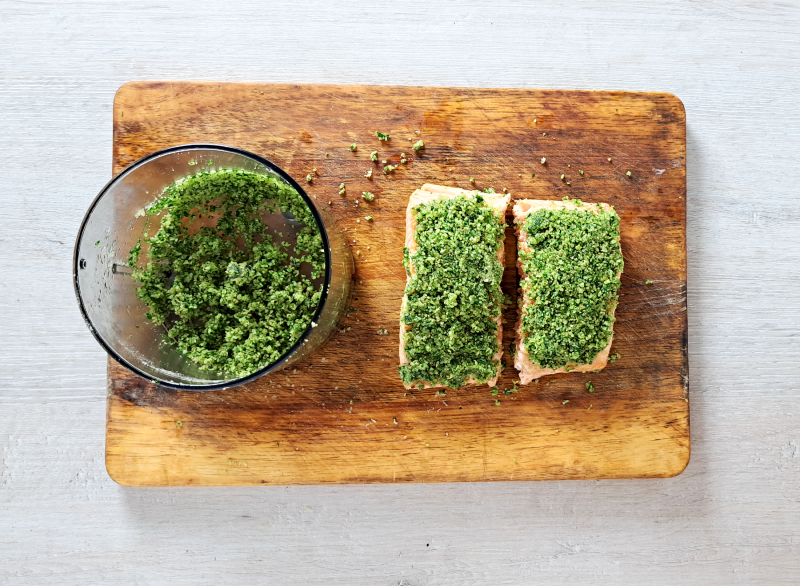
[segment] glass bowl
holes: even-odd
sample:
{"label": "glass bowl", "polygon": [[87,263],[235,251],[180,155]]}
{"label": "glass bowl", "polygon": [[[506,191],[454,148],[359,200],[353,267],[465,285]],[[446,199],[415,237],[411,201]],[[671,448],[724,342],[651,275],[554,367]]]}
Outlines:
{"label": "glass bowl", "polygon": [[[189,144],[170,148],[153,153],[132,164],[106,185],[92,203],[81,225],[75,246],[73,272],[75,290],[81,312],[89,329],[110,356],[135,373],[157,384],[172,388],[201,391],[225,388],[251,381],[267,373],[300,361],[318,349],[336,328],[347,309],[352,294],[354,265],[349,245],[330,212],[324,207],[317,208],[301,186],[276,165],[257,155],[234,147],[209,144]],[[231,378],[203,369],[165,341],[166,327],[156,325],[145,317],[148,307],[136,295],[137,284],[127,263],[130,251],[141,237],[146,221],[144,208],[158,199],[166,187],[177,180],[204,170],[234,169],[272,175],[295,189],[309,206],[322,238],[326,265],[323,277],[313,283],[323,285],[321,299],[313,318],[299,340],[278,359],[245,377]],[[264,214],[264,222],[271,228],[279,228],[291,237],[299,224],[289,213]]]}

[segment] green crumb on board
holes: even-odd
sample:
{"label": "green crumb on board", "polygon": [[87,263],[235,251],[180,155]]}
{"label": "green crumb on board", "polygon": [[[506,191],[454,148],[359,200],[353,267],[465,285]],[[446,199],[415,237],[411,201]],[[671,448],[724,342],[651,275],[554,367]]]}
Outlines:
{"label": "green crumb on board", "polygon": [[609,357],[609,362],[613,363],[614,362],[620,358],[621,358],[621,354],[617,353],[613,354]]}
{"label": "green crumb on board", "polygon": [[461,387],[469,378],[481,385],[497,375],[499,361],[494,359],[498,347],[496,319],[500,316],[503,297],[500,285],[504,267],[496,257],[504,235],[505,222],[493,213],[492,208],[480,193],[475,192],[448,199],[441,198],[412,207],[412,211],[416,224],[415,239],[417,246],[413,253],[404,248],[403,263],[410,278],[405,290],[406,297],[401,314],[401,323],[405,326],[404,349],[408,362],[398,368],[404,384],[409,385],[422,381],[434,386]]}
{"label": "green crumb on board", "polygon": [[371,192],[362,192],[362,198],[367,201],[373,201],[375,197]]}
{"label": "green crumb on board", "polygon": [[367,221],[372,221],[373,219],[373,217],[371,216],[365,216],[364,220],[365,219]]}
{"label": "green crumb on board", "polygon": [[[241,170],[201,171],[169,185],[158,200],[146,210],[147,215],[160,217],[160,229],[151,237],[144,236],[130,252],[128,263],[133,270],[132,277],[138,285],[136,295],[149,306],[146,317],[165,332],[164,340],[202,368],[229,377],[244,377],[277,360],[298,340],[311,323],[321,297],[321,287],[311,282],[324,274],[325,262],[321,236],[308,205],[294,188],[271,176]],[[265,215],[291,213],[300,225],[297,231],[297,244],[290,250],[276,242],[263,220]],[[300,268],[310,267],[310,279]],[[146,263],[139,266],[140,255]]]}
{"label": "green crumb on board", "polygon": [[382,133],[378,131],[376,131],[376,135],[380,141],[387,141],[390,139],[390,135],[387,133]]}
{"label": "green crumb on board", "polygon": [[383,170],[383,174],[386,175],[390,172],[394,171],[397,167],[389,164],[390,165],[386,165]]}
{"label": "green crumb on board", "polygon": [[497,398],[494,402],[495,407],[496,406],[500,406],[501,405],[501,401],[498,399]]}
{"label": "green crumb on board", "polygon": [[341,183],[339,187],[339,195],[345,195],[346,191],[346,188],[345,183]]}
{"label": "green crumb on board", "polygon": [[[540,209],[528,215],[522,223],[521,232],[525,234],[529,249],[518,254],[526,277],[521,284],[523,297],[535,301],[525,308],[522,318],[522,337],[530,358],[538,367],[555,369],[591,363],[599,352],[607,346],[613,332],[613,311],[617,303],[623,261],[619,246],[619,217],[613,208]],[[583,204],[578,200],[571,200],[576,206]]]}
{"label": "green crumb on board", "polygon": [[590,382],[586,382],[585,385],[588,391],[591,393],[594,391],[594,387],[592,383]]}
{"label": "green crumb on board", "polygon": [[647,279],[646,284],[650,285],[648,284],[653,284],[653,281],[652,280],[648,280]]}
{"label": "green crumb on board", "polygon": [[311,183],[313,179],[312,175],[310,174],[309,173],[306,177],[306,181],[309,183]]}
{"label": "green crumb on board", "polygon": [[357,145],[358,144],[355,143],[351,144],[350,147],[349,147],[351,151],[356,151],[357,149]]}
{"label": "green crumb on board", "polygon": [[377,151],[373,151],[370,155],[370,159],[373,161],[377,162],[378,160]]}
{"label": "green crumb on board", "polygon": [[424,144],[422,140],[420,140],[416,142],[412,147],[413,150],[418,151],[423,148],[424,148]]}

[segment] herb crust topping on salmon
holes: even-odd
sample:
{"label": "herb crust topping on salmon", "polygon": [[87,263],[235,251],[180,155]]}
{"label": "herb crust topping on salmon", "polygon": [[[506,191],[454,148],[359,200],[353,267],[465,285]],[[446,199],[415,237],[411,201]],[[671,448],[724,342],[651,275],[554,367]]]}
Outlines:
{"label": "herb crust topping on salmon", "polygon": [[400,347],[400,376],[405,386],[424,388],[442,386],[457,388],[466,384],[495,384],[501,367],[502,347],[501,309],[503,296],[500,286],[504,267],[504,239],[505,217],[510,195],[478,192],[426,184],[411,195],[408,206],[404,263],[407,273],[407,282],[401,310]]}

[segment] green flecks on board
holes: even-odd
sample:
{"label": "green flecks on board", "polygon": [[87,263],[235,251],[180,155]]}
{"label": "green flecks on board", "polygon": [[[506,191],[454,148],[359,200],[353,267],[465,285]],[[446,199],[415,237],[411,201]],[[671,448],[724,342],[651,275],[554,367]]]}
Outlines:
{"label": "green flecks on board", "polygon": [[522,323],[523,343],[532,361],[541,367],[554,369],[592,362],[597,354],[607,345],[611,337],[614,319],[612,313],[617,303],[623,260],[619,248],[619,217],[613,209],[596,209],[597,213],[586,209],[563,209],[540,209],[528,215],[521,228],[527,235],[530,252],[520,252],[520,258],[527,277],[522,283],[523,295],[534,303],[525,310]]}
{"label": "green flecks on board", "polygon": [[405,334],[405,352],[409,363],[399,367],[404,384],[423,383],[459,388],[470,376],[482,383],[496,376],[499,362],[493,358],[498,350],[496,318],[500,315],[503,296],[500,285],[504,267],[496,257],[504,235],[504,222],[495,215],[483,196],[477,192],[450,199],[441,198],[414,207],[417,248],[412,254],[406,247],[403,260],[407,272],[414,272],[406,288],[407,303],[401,316],[401,323],[411,328]]}

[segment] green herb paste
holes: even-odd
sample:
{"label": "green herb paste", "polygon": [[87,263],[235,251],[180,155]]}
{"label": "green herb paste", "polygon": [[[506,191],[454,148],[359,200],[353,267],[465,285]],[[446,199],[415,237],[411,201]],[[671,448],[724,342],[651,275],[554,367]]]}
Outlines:
{"label": "green herb paste", "polygon": [[[298,340],[310,323],[320,300],[322,290],[311,282],[323,274],[325,265],[321,236],[309,208],[295,189],[274,177],[240,170],[221,170],[214,172],[202,172],[168,186],[159,200],[147,209],[148,216],[162,215],[160,229],[150,238],[145,230],[146,266],[139,266],[142,240],[131,250],[129,262],[138,285],[137,294],[148,306],[147,318],[166,328],[168,341],[201,367],[232,377],[245,376],[276,360]],[[293,256],[288,242],[275,242],[263,220],[265,214],[290,212],[300,224]],[[311,279],[300,271],[302,263],[311,263]]]}
{"label": "green herb paste", "polygon": [[470,376],[482,384],[496,375],[499,361],[492,359],[498,351],[496,318],[500,315],[503,296],[500,286],[503,268],[497,257],[504,233],[505,223],[497,217],[482,196],[477,192],[473,195],[437,200],[414,207],[417,249],[411,254],[408,249],[404,250],[404,265],[408,273],[413,264],[414,274],[406,288],[407,302],[400,321],[411,328],[406,333],[405,353],[409,363],[399,366],[400,375],[405,385],[426,383],[434,386],[439,384],[455,388],[461,387]]}
{"label": "green herb paste", "polygon": [[[527,276],[522,286],[524,296],[535,302],[525,310],[522,321],[523,341],[532,361],[542,367],[555,369],[571,365],[591,363],[599,352],[606,347],[611,338],[614,319],[612,313],[617,304],[623,260],[619,247],[619,217],[613,209],[602,209],[598,206],[598,210],[541,209],[529,214],[525,220],[522,229],[526,234],[531,252],[520,252],[523,270]],[[578,199],[573,201],[578,205],[582,205]]]}

